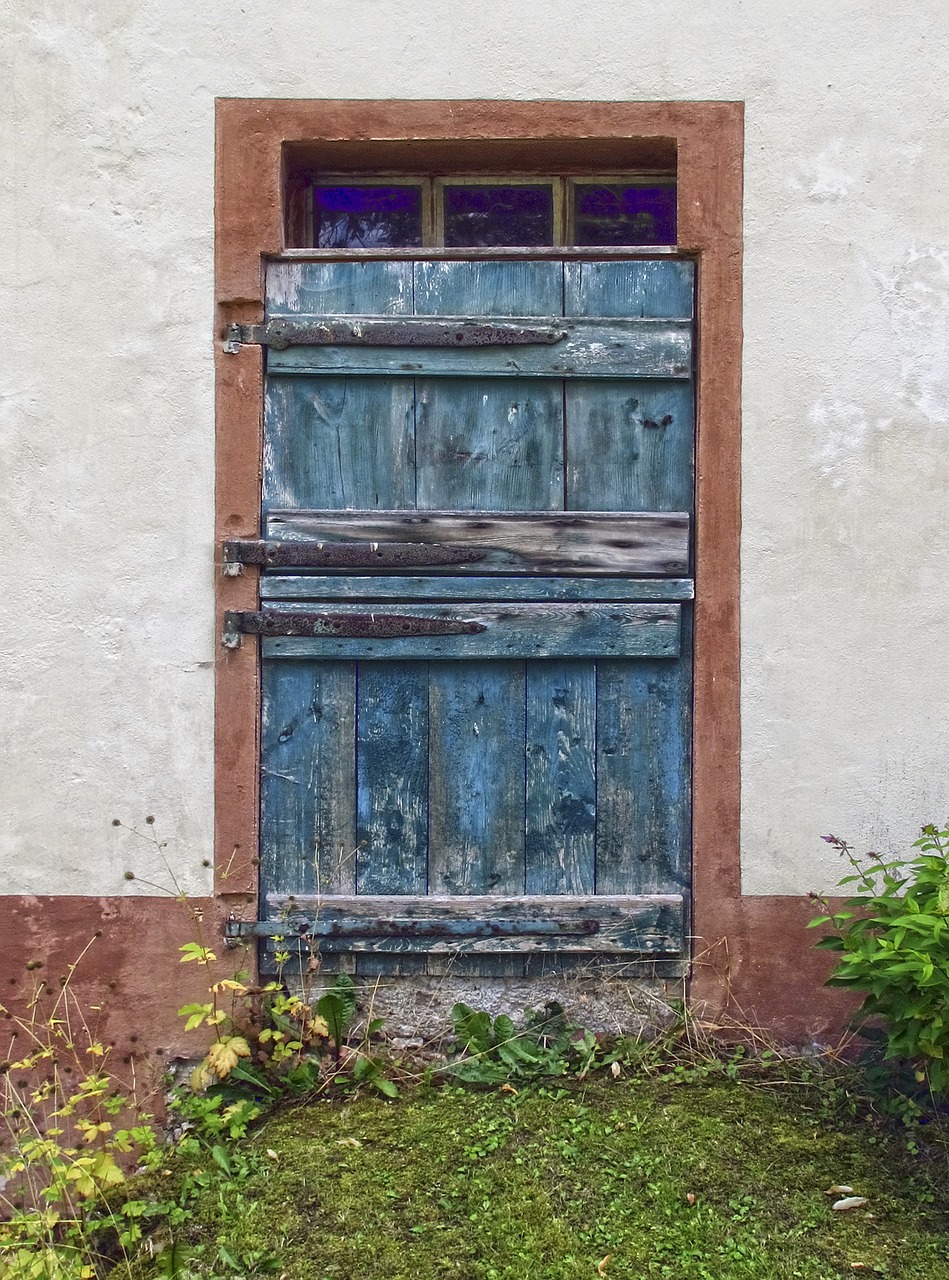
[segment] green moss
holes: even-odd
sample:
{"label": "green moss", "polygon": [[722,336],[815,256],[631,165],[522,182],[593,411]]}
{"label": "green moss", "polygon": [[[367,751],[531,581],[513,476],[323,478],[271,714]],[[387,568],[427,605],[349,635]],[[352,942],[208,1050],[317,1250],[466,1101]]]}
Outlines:
{"label": "green moss", "polygon": [[[591,1083],[568,1090],[474,1093],[453,1089],[422,1091],[394,1104],[370,1097],[298,1107],[272,1118],[253,1138],[266,1168],[239,1185],[219,1187],[200,1204],[199,1234],[213,1249],[222,1243],[234,1258],[273,1255],[288,1280],[421,1280],[454,1277],[464,1280],[572,1280],[597,1276],[598,1263],[608,1280],[738,1280],[828,1280],[865,1271],[908,1280],[949,1280],[949,1210],[944,1149],[909,1151],[904,1131],[885,1130],[869,1122],[829,1119],[823,1094],[809,1085],[786,1084],[784,1092],[731,1082],[684,1084],[648,1077]],[[866,1210],[834,1214],[824,1190],[833,1183],[847,1183],[870,1200]]]}

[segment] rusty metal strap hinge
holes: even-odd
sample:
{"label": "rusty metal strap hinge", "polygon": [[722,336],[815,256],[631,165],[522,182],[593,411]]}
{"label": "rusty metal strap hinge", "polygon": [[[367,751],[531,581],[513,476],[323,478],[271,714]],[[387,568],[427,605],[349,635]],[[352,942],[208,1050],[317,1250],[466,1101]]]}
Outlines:
{"label": "rusty metal strap hinge", "polygon": [[476,563],[486,557],[484,549],[433,545],[407,542],[358,542],[336,543],[273,541],[258,539],[226,540],[223,545],[224,565],[256,565],[266,568],[340,568],[347,569],[376,568],[395,569],[422,566]]}
{"label": "rusty metal strap hinge", "polygon": [[535,345],[553,345],[567,337],[567,330],[553,323],[539,324],[500,323],[469,319],[434,320],[413,318],[404,319],[335,317],[274,319],[261,324],[229,324],[224,333],[224,351],[233,354],[244,344],[257,344],[280,350],[293,346],[324,346],[452,348]]}
{"label": "rusty metal strap hinge", "polygon": [[229,611],[225,613],[222,641],[225,648],[238,648],[241,634],[252,634],[264,637],[308,637],[375,639],[387,639],[411,636],[471,635],[485,632],[488,627],[478,622],[452,618],[434,618],[388,613],[342,613],[327,611],[267,609],[259,611]]}

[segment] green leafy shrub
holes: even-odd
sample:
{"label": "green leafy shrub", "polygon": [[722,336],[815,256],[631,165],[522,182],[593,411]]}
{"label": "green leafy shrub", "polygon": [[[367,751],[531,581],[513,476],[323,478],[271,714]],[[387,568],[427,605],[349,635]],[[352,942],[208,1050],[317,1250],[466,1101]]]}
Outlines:
{"label": "green leafy shrub", "polygon": [[810,927],[831,926],[816,945],[840,954],[828,984],[867,992],[857,1016],[860,1025],[872,1020],[881,1024],[887,1059],[904,1061],[915,1069],[917,1083],[927,1086],[935,1097],[949,1098],[949,832],[928,824],[913,847],[920,851],[913,859],[883,861],[876,853],[857,857],[846,842],[834,836],[823,837],[845,857],[852,869],[838,884],[852,895],[835,911],[822,898],[826,912],[810,922]]}

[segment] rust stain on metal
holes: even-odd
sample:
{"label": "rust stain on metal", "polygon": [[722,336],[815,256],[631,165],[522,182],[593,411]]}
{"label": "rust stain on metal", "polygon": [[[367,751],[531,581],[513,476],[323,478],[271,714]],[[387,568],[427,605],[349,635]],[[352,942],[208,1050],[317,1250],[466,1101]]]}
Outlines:
{"label": "rust stain on metal", "polygon": [[276,610],[240,611],[226,616],[226,623],[234,630],[266,637],[296,636],[305,637],[322,636],[344,638],[397,638],[405,636],[470,635],[487,631],[486,625],[473,621],[450,618],[436,618],[384,613],[346,613]]}
{"label": "rust stain on metal", "polygon": [[408,542],[360,542],[329,544],[310,541],[297,543],[246,539],[225,541],[223,551],[225,563],[254,564],[269,568],[283,567],[312,568],[395,568],[436,565],[474,563],[484,559],[485,551],[473,548],[437,546]]}
{"label": "rust stain on metal", "polygon": [[432,348],[467,348],[493,346],[552,345],[567,337],[567,329],[549,324],[494,323],[468,319],[437,321],[410,319],[399,320],[346,318],[294,319],[273,319],[265,324],[232,325],[226,336],[226,350],[235,351],[238,343],[257,343],[281,351],[293,346],[378,346]]}

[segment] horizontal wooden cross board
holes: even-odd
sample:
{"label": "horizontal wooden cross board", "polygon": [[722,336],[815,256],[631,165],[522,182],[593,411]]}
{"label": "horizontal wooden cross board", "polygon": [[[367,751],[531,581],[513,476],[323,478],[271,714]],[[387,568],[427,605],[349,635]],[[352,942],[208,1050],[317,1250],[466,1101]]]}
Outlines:
{"label": "horizontal wooden cross board", "polygon": [[273,510],[266,518],[265,539],[313,543],[316,568],[323,546],[351,542],[364,545],[411,544],[434,549],[430,567],[414,559],[413,568],[460,572],[465,566],[440,564],[438,552],[444,548],[463,548],[478,555],[471,565],[476,573],[498,573],[652,575],[684,574],[688,572],[690,519],[687,512],[637,512],[626,514],[603,512],[524,512],[362,511]]}
{"label": "horizontal wooden cross board", "polygon": [[429,599],[451,599],[471,601],[524,602],[560,601],[640,601],[663,600],[689,601],[695,596],[692,579],[622,579],[577,577],[533,578],[454,576],[364,576],[299,573],[289,574],[263,574],[260,581],[260,597],[265,600],[354,600],[396,602]]}
{"label": "horizontal wooden cross board", "polygon": [[[268,373],[275,374],[351,373],[360,375],[481,376],[617,378],[622,377],[689,379],[692,373],[692,327],[689,321],[662,319],[555,319],[547,320],[566,336],[553,343],[541,337],[533,345],[436,347],[402,346],[300,345],[268,350]],[[295,316],[293,323],[314,328],[341,323],[339,317]],[[537,326],[537,318],[511,318],[510,325]],[[351,328],[361,318],[347,317],[346,324]],[[462,332],[467,319],[458,317],[458,332]]]}
{"label": "horizontal wooden cross board", "polygon": [[407,952],[443,954],[494,954],[554,951],[589,955],[619,953],[656,957],[679,954],[682,946],[683,898],[677,894],[637,895],[503,897],[492,895],[438,897],[278,895],[267,896],[268,921],[232,924],[231,937],[254,935],[302,943],[308,950],[328,952]]}
{"label": "horizontal wooden cross board", "polygon": [[626,657],[676,658],[680,651],[680,605],[676,603],[528,604],[489,604],[474,602],[462,604],[378,604],[368,611],[365,605],[333,604],[332,609],[316,611],[291,604],[259,611],[225,615],[229,629],[263,635],[264,657],[387,659]]}

